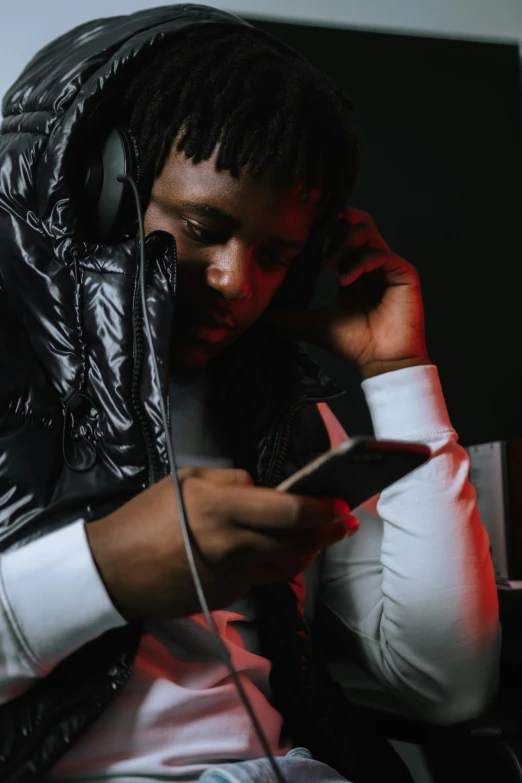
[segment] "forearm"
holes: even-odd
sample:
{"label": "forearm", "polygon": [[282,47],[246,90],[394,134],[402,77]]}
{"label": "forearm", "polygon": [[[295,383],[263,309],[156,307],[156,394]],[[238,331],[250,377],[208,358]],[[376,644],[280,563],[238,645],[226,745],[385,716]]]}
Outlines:
{"label": "forearm", "polygon": [[404,491],[397,485],[382,494],[376,509],[384,523],[381,557],[382,569],[382,612],[378,635],[379,645],[374,651],[374,659],[383,680],[408,697],[419,712],[437,721],[450,722],[465,719],[481,712],[496,691],[499,645],[498,607],[494,574],[489,552],[489,540],[478,515],[474,491],[469,483],[467,458],[460,447],[442,437],[431,444],[435,452],[431,461]]}
{"label": "forearm", "polygon": [[366,667],[387,687],[409,703],[419,713],[433,721],[450,722],[470,717],[481,710],[495,692],[499,646],[497,596],[488,538],[478,516],[474,490],[468,480],[468,460],[466,452],[456,443],[456,436],[450,425],[435,368],[418,368],[371,380],[365,387],[377,437],[427,442],[434,454],[427,464],[382,493],[380,498],[357,511],[362,526],[353,541],[341,542],[326,557],[324,597],[329,608],[356,636]]}

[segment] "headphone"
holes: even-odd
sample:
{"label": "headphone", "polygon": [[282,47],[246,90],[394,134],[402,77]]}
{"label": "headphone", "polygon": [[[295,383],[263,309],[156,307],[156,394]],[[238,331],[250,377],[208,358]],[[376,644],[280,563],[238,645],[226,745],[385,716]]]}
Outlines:
{"label": "headphone", "polygon": [[129,132],[118,126],[113,128],[101,143],[93,147],[87,164],[81,197],[82,207],[89,229],[98,241],[110,243],[120,241],[126,237],[134,236],[137,228],[136,211],[132,190],[126,182],[121,181],[124,176],[132,176],[142,197],[143,179],[139,158],[137,142]]}
{"label": "headphone", "polygon": [[[138,147],[131,135],[121,127],[114,127],[99,146],[94,148],[86,168],[82,197],[82,206],[90,228],[102,242],[121,241],[122,237],[139,236],[139,286],[144,327],[151,354],[154,375],[159,387],[161,383],[154,349],[145,296],[145,242],[143,216],[144,190],[143,176],[139,164]],[[278,783],[286,783],[284,775],[276,764],[265,736],[248,697],[244,690],[226,647],[222,642],[207,603],[194,559],[184,505],[178,478],[176,460],[164,400],[160,395],[160,407],[169,464],[180,517],[180,525],[196,591],[210,629],[218,645],[218,652],[228,669],[260,743],[268,759]],[[312,298],[326,237],[323,226],[314,226],[306,247],[294,261],[281,288],[270,306],[308,306]]]}
{"label": "headphone", "polygon": [[[146,190],[141,167],[137,142],[129,131],[116,125],[100,143],[94,146],[87,164],[81,197],[83,213],[89,230],[97,241],[109,243],[121,241],[137,235],[136,207],[132,191],[126,182],[122,181],[123,177],[130,176],[135,180],[143,204]],[[305,248],[293,261],[283,284],[272,300],[269,309],[306,309],[311,303],[323,259],[327,253],[328,237],[324,223],[320,219],[314,227]]]}

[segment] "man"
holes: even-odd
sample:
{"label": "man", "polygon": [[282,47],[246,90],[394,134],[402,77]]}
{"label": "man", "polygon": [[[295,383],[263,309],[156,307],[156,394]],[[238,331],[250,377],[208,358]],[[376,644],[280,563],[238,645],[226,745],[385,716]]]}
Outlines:
{"label": "man", "polygon": [[[479,521],[465,451],[458,446],[425,345],[421,296],[415,269],[391,252],[367,215],[343,208],[353,185],[359,155],[348,98],[288,48],[227,14],[196,6],[173,6],[83,25],[39,53],[6,96],[0,146],[0,201],[2,328],[1,658],[0,769],[1,780],[193,780],[217,766],[228,779],[258,780],[264,751],[201,615],[184,549],[159,412],[159,394],[169,398],[172,434],[199,573],[219,631],[274,755],[282,758],[287,779],[378,781],[385,773],[408,779],[391,753],[355,717],[326,676],[319,645],[307,636],[327,611],[345,648],[413,713],[442,724],[469,718],[483,710],[495,693],[498,646],[498,613],[487,536]],[[346,436],[326,404],[339,393],[287,333],[324,347],[359,368],[377,436],[426,442],[434,451],[429,463],[353,516],[339,502],[279,494],[270,487]],[[120,125],[135,145],[146,235],[146,302],[163,388],[157,387],[143,330],[135,213],[127,208],[119,235],[102,238],[83,184],[100,139]],[[340,290],[332,304],[314,313],[303,309],[331,227],[341,232],[328,260],[340,268]]]}

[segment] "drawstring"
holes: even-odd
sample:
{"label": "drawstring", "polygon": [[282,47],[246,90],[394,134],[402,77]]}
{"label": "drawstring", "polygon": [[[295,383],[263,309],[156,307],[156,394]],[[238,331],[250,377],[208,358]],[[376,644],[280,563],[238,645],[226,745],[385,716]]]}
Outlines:
{"label": "drawstring", "polygon": [[81,377],[77,388],[68,393],[62,401],[63,409],[62,452],[64,461],[68,468],[75,472],[86,472],[96,463],[97,454],[95,446],[88,437],[79,431],[75,421],[75,416],[79,413],[79,409],[88,406],[87,411],[94,410],[99,418],[100,412],[85,392],[81,391],[85,384],[85,367],[86,361],[84,335],[80,316],[81,306],[81,285],[79,263],[81,255],[80,249],[77,243],[72,243],[67,252],[72,260],[73,275],[75,283],[75,307],[81,350]]}
{"label": "drawstring", "polygon": [[63,401],[63,411],[64,417],[62,435],[62,451],[65,464],[74,472],[84,472],[92,468],[97,458],[97,453],[95,445],[75,427],[75,413],[87,403],[90,410],[94,410],[99,418],[100,412],[85,393],[73,391]]}

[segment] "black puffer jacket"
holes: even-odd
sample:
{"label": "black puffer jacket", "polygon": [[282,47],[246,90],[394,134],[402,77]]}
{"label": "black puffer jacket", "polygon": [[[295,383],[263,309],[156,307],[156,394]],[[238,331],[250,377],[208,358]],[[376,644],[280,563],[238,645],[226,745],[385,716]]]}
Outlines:
{"label": "black puffer jacket", "polygon": [[[110,106],[126,76],[153,47],[190,24],[244,24],[241,20],[213,9],[190,5],[161,8],[86,24],[48,45],[35,57],[5,97],[0,139],[0,552],[24,543],[82,517],[88,521],[104,516],[168,472],[158,401],[167,388],[167,346],[171,337],[175,287],[175,244],[171,236],[159,231],[147,237],[147,302],[163,388],[158,388],[151,375],[137,289],[138,255],[135,240],[107,247],[85,242],[75,205],[75,171],[79,170],[92,127],[103,113],[110,122]],[[268,329],[255,328],[213,364],[213,402],[222,418],[229,418],[230,448],[237,465],[250,470],[259,484],[271,485],[329,446],[314,401],[330,399],[339,393],[295,343],[275,338]],[[137,623],[107,633],[77,651],[23,695],[0,708],[0,780],[7,783],[39,780],[116,696],[129,677],[141,632]],[[345,752],[348,737],[342,728],[344,706],[311,659],[309,647],[291,586],[283,585],[256,591],[262,647],[273,662],[275,698],[295,742],[307,746],[355,780],[379,780],[370,730],[357,731],[356,747],[368,746],[365,762]],[[395,760],[383,748],[380,757],[389,775]],[[328,724],[335,719],[339,743]]]}

